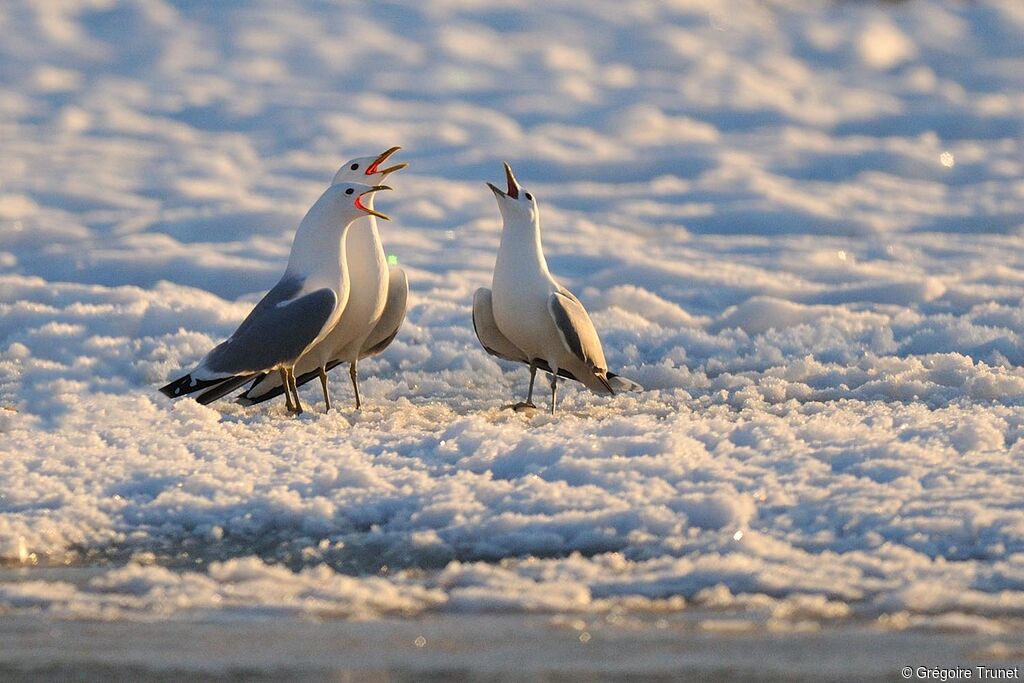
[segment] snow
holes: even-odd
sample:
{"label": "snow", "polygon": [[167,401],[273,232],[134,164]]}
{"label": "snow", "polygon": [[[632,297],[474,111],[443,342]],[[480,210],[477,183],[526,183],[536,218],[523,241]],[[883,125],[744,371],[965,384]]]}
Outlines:
{"label": "snow", "polygon": [[[568,1],[375,3],[356,12],[346,4],[69,0],[61,3],[9,2],[0,7],[0,409],[0,559],[0,610],[6,614],[113,620],[209,619],[213,615],[349,618],[444,613],[710,614],[707,629],[802,631],[853,620],[875,629],[1006,634],[1024,621],[1024,380],[1022,232],[1024,225],[1024,13],[1015,1],[866,3]],[[347,376],[332,377],[338,411],[324,415],[315,382],[302,391],[310,412],[292,419],[277,402],[256,407],[165,400],[155,389],[227,336],[283,270],[295,226],[342,161],[398,144],[412,167],[388,180],[397,190],[380,199],[385,247],[407,269],[412,287],[409,319],[389,351],[361,365],[364,409],[351,410]],[[527,371],[495,361],[478,346],[470,321],[472,292],[489,282],[501,224],[485,179],[498,183],[505,158],[540,202],[549,265],[591,310],[611,366],[649,389],[608,399],[566,386],[559,416],[512,413],[506,406],[526,395]],[[53,569],[66,565],[89,574],[74,580]]]}

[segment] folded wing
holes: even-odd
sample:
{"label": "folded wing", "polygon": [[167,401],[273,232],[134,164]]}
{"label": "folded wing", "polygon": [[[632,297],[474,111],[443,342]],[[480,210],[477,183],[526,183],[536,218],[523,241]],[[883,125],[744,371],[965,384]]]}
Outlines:
{"label": "folded wing", "polygon": [[[548,300],[548,309],[560,337],[567,351],[585,366],[607,391],[614,392],[607,378],[607,365],[600,340],[595,327],[589,315],[581,303],[567,290],[561,289],[550,296]],[[579,380],[589,385],[583,376]]]}
{"label": "folded wing", "polygon": [[478,339],[485,350],[492,355],[505,360],[516,361],[529,364],[529,360],[526,354],[505,337],[499,329],[493,315],[492,298],[491,290],[487,288],[480,288],[474,293],[473,310],[473,325]]}
{"label": "folded wing", "polygon": [[384,309],[378,322],[363,344],[359,355],[360,359],[381,353],[391,344],[405,320],[408,304],[408,296],[409,290],[407,274],[399,266],[390,266],[389,271],[389,280],[387,296]]}
{"label": "folded wing", "polygon": [[325,288],[294,298],[289,297],[302,288],[283,280],[261,300],[232,336],[209,352],[201,364],[203,374],[214,376],[227,376],[256,373],[294,362],[319,336],[333,313],[337,304],[337,295],[332,289]]}

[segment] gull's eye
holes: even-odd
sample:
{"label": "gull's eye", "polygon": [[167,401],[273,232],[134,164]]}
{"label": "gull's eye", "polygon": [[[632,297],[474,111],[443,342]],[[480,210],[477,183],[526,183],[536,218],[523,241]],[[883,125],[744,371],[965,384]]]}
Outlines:
{"label": "gull's eye", "polygon": [[354,191],[353,188],[350,188],[345,191],[345,192],[348,196],[349,195],[353,194]]}
{"label": "gull's eye", "polygon": [[528,191],[525,195],[526,199],[531,201],[533,200],[533,196]]}
{"label": "gull's eye", "polygon": [[350,169],[354,171],[359,169],[359,164],[356,163],[351,165]]}

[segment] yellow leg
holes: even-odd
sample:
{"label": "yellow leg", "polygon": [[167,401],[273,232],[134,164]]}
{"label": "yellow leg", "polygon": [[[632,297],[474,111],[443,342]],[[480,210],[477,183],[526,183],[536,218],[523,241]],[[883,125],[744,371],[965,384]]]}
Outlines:
{"label": "yellow leg", "polygon": [[287,372],[292,391],[296,414],[299,414],[303,412],[303,408],[299,398],[297,386],[293,368],[289,368]]}
{"label": "yellow leg", "polygon": [[534,388],[535,377],[537,370],[537,368],[535,364],[531,362],[530,367],[530,379],[528,395],[526,405],[532,405],[532,396]]}
{"label": "yellow leg", "polygon": [[355,408],[359,411],[361,404],[358,387],[358,372],[355,360],[350,363],[350,376],[354,390],[355,400]]}
{"label": "yellow leg", "polygon": [[326,407],[325,408],[325,412],[329,412],[331,410],[332,406],[328,385],[328,380],[325,368],[322,365],[319,369],[319,375],[322,387]]}
{"label": "yellow leg", "polygon": [[555,415],[556,400],[557,378],[557,368],[556,373],[552,376],[551,385],[551,400],[550,411],[551,415]]}
{"label": "yellow leg", "polygon": [[284,393],[286,401],[286,409],[290,412],[294,412],[294,406],[292,400],[290,386],[288,379],[288,373],[286,369],[282,368],[279,371],[283,387],[284,387]]}

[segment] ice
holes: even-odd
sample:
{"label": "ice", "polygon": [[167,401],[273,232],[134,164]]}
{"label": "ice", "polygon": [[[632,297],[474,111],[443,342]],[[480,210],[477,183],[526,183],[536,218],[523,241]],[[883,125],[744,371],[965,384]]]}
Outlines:
{"label": "ice", "polygon": [[[807,632],[837,621],[869,624],[871,629],[986,634],[1013,633],[1024,617],[1023,316],[1024,142],[1024,13],[1017,2],[815,3],[561,1],[504,4],[427,0],[418,4],[198,3],[155,0],[17,1],[0,6],[0,485],[0,561],[0,612],[67,619],[150,620],[252,616],[363,619],[430,613],[686,614],[695,608],[721,615],[707,630]],[[364,409],[352,411],[347,376],[332,376],[336,412],[324,415],[315,383],[302,391],[310,412],[293,419],[276,402],[254,407],[166,400],[155,389],[230,333],[282,271],[295,225],[343,160],[397,145],[410,168],[391,178],[382,237],[413,285],[408,319],[392,348],[361,365]],[[539,199],[550,266],[590,309],[613,367],[649,390],[605,399],[567,385],[559,416],[507,410],[526,395],[527,371],[488,357],[471,331],[471,293],[489,282],[501,225],[485,181],[499,182],[504,159]]]}

